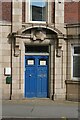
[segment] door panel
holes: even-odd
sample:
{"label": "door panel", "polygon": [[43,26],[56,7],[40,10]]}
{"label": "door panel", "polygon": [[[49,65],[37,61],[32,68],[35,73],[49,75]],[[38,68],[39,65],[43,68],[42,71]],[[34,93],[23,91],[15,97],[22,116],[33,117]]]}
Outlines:
{"label": "door panel", "polygon": [[42,96],[47,97],[47,78],[48,80],[47,73],[47,68],[39,66],[38,65],[37,76],[37,96],[40,97],[38,96],[44,97]]}
{"label": "door panel", "polygon": [[26,85],[26,89],[25,87],[26,91],[25,93],[27,94],[24,94],[28,97],[35,97],[36,95],[36,80],[35,82],[36,78],[36,75],[35,77],[36,72],[35,67],[28,67],[27,65],[26,69],[25,73],[26,72],[25,80],[26,79],[25,83]]}
{"label": "door panel", "polygon": [[28,98],[33,97],[47,97],[48,89],[48,84],[47,86],[48,82],[48,63],[47,65],[48,61],[48,56],[25,56],[25,70],[26,68],[25,73],[25,97],[30,97]]}

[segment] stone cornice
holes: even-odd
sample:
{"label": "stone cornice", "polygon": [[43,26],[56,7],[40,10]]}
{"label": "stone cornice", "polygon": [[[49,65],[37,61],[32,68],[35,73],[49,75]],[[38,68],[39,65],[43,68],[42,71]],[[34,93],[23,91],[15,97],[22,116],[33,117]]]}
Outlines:
{"label": "stone cornice", "polygon": [[80,80],[65,80],[65,83],[68,84],[80,84]]}

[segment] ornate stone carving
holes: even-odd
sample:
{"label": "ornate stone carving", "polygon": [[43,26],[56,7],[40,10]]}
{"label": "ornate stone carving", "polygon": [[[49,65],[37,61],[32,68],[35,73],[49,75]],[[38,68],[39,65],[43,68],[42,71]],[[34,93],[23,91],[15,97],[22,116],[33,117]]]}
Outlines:
{"label": "ornate stone carving", "polygon": [[41,40],[41,41],[45,40],[46,36],[46,34],[44,32],[40,31],[35,31],[33,34],[33,40]]}

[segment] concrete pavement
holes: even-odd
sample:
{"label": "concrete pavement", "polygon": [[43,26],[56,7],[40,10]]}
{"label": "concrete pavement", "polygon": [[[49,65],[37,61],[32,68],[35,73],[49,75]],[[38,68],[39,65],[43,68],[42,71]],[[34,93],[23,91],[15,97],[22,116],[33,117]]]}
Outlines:
{"label": "concrete pavement", "polygon": [[80,111],[79,108],[79,104],[78,102],[64,101],[53,101],[49,99],[28,99],[26,100],[7,100],[3,101],[2,106],[2,114],[3,118],[7,118],[5,117],[10,118],[75,118],[73,119],[78,118],[79,120],[79,115]]}

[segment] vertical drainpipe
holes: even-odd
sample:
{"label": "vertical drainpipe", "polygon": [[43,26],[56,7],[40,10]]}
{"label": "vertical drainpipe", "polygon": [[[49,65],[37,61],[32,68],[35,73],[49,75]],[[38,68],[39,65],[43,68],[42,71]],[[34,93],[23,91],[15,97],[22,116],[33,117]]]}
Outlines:
{"label": "vertical drainpipe", "polygon": [[[66,80],[68,80],[68,28],[66,24],[66,26],[67,37],[67,41],[66,50],[67,54],[66,59]],[[66,84],[66,101],[67,99],[67,82]]]}
{"label": "vertical drainpipe", "polygon": [[[10,60],[11,72],[11,81],[12,79],[12,45],[13,41],[12,40],[13,38],[11,36],[11,55]],[[12,81],[10,84],[10,101],[12,98]],[[12,33],[12,0],[11,2],[11,35]]]}
{"label": "vertical drainpipe", "polygon": [[61,59],[62,57],[61,62],[61,87],[63,90],[63,50],[61,50]]}
{"label": "vertical drainpipe", "polygon": [[20,55],[19,60],[19,89],[21,89],[21,50],[19,50]]}
{"label": "vertical drainpipe", "polygon": [[[53,51],[53,95],[52,99],[54,100],[55,88],[55,43],[56,43],[54,39],[54,43],[53,48],[54,46]],[[54,23],[54,29],[55,27],[55,0],[54,3],[54,21],[53,19]],[[55,37],[55,39],[56,39],[56,38]]]}
{"label": "vertical drainpipe", "polygon": [[[55,46],[56,42],[56,38],[55,38],[54,42],[54,46],[53,44],[54,48],[53,51],[54,49],[53,54],[54,57],[53,62],[53,100],[54,100],[55,88],[55,61],[56,57],[55,59],[55,54],[56,44]],[[55,0],[54,2],[54,29],[55,27]]]}
{"label": "vertical drainpipe", "polygon": [[53,95],[52,99],[54,100],[55,88],[55,41],[54,39],[54,43],[53,48],[54,46],[53,51]]}

